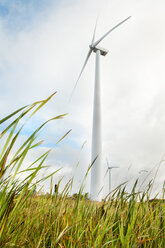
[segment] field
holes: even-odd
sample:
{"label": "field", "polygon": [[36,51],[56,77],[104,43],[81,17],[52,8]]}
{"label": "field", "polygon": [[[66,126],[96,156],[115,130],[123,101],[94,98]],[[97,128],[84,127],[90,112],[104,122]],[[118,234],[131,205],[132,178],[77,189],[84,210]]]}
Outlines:
{"label": "field", "polygon": [[[34,193],[26,200],[25,196],[20,200],[18,196],[12,197],[5,214],[5,218],[1,218],[1,236],[0,243],[1,247],[87,247],[163,247],[165,243],[164,236],[164,225],[165,203],[158,201],[153,202],[145,201],[141,198],[139,202],[137,202],[138,195],[134,194],[125,197],[124,192],[119,193],[113,200],[99,203],[93,202],[78,195],[76,199],[62,195],[56,196],[46,195],[38,196]],[[19,208],[16,206],[19,201]],[[20,201],[24,205],[21,206]]]}
{"label": "field", "polygon": [[[88,199],[87,195],[83,195],[83,186],[79,189],[79,193],[73,197],[68,195],[73,182],[69,181],[62,193],[54,192],[50,186],[50,194],[45,195],[35,192],[36,185],[49,177],[51,179],[55,172],[39,180],[35,180],[37,175],[40,170],[44,169],[44,162],[49,153],[49,150],[37,159],[26,169],[21,167],[29,151],[41,143],[36,141],[37,134],[46,123],[63,117],[62,115],[52,118],[37,128],[19,148],[15,153],[11,152],[21,132],[23,126],[18,126],[20,120],[30,113],[29,119],[45,104],[51,99],[53,95],[45,100],[33,103],[18,110],[1,120],[0,125],[11,119],[12,120],[4,129],[1,133],[0,139],[6,137],[2,150],[0,152],[0,247],[18,247],[25,248],[32,247],[37,248],[41,247],[45,248],[50,247],[94,247],[121,247],[125,248],[142,247],[150,247],[161,248],[165,247],[165,225],[164,218],[165,214],[164,187],[163,188],[162,199],[150,199],[150,191],[152,187],[152,181],[148,186],[144,192],[137,192],[137,180],[135,183],[130,194],[127,193],[125,184],[119,186],[113,193],[110,198],[108,197],[101,202],[94,202]],[[28,176],[19,180],[17,175],[28,171]],[[66,133],[59,141],[66,137]]]}

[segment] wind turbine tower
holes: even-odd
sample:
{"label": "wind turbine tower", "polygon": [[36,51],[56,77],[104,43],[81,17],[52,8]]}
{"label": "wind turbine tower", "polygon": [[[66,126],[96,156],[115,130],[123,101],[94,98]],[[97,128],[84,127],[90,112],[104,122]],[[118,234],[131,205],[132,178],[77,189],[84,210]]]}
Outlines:
{"label": "wind turbine tower", "polygon": [[73,90],[71,97],[72,97],[74,91],[88,61],[90,56],[93,52],[96,54],[95,71],[94,96],[93,111],[93,118],[92,139],[92,149],[91,161],[92,165],[91,172],[91,181],[90,196],[92,200],[97,200],[97,201],[101,200],[101,194],[99,194],[102,187],[102,172],[103,168],[102,155],[102,145],[101,124],[101,97],[100,76],[100,55],[105,56],[108,52],[109,51],[97,45],[114,30],[129,19],[132,17],[130,15],[129,17],[125,19],[112,28],[99,39],[100,40],[95,41],[95,37],[97,22],[96,23],[92,40],[91,44],[89,46],[89,50],[86,58],[80,73]]}

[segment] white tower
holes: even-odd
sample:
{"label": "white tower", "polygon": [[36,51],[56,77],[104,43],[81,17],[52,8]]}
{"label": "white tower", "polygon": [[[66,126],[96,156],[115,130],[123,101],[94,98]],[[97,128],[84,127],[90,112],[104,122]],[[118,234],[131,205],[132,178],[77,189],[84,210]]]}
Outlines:
{"label": "white tower", "polygon": [[96,54],[95,75],[94,93],[93,114],[93,119],[92,140],[92,148],[91,163],[94,162],[91,169],[91,180],[90,195],[91,199],[96,200],[101,200],[101,193],[100,191],[102,187],[102,163],[103,165],[102,158],[102,141],[101,122],[102,118],[101,117],[101,95],[100,74],[100,55],[101,55],[105,56],[108,52],[109,51],[102,49],[104,48],[96,47],[93,49]]}

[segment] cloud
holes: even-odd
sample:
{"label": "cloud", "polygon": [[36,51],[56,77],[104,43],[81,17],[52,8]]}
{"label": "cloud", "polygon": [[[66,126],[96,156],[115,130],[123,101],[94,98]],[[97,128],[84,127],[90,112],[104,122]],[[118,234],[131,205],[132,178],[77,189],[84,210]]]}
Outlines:
{"label": "cloud", "polygon": [[[92,35],[97,14],[100,12],[97,34],[98,38],[111,27],[131,14],[131,19],[103,41],[101,45],[109,49],[108,55],[101,59],[103,138],[103,151],[104,157],[109,156],[110,163],[120,166],[119,172],[113,171],[113,188],[126,179],[139,176],[138,171],[145,168],[149,170],[159,162],[165,151],[164,127],[165,121],[164,116],[165,104],[164,95],[165,91],[164,82],[164,65],[165,51],[164,46],[165,34],[163,25],[164,21],[164,1],[159,1],[159,5],[150,0],[150,7],[147,1],[103,1],[86,0],[80,1],[42,1],[41,5],[33,5],[34,1],[29,1],[29,4],[22,3],[13,5],[5,1],[1,1],[4,7],[0,22],[0,37],[1,41],[0,52],[0,111],[2,117],[20,106],[46,97],[57,89],[58,93],[54,98],[40,113],[34,120],[38,123],[58,114],[69,113],[62,121],[52,123],[45,129],[41,137],[48,139],[47,144],[55,144],[56,140],[71,128],[73,130],[68,137],[57,150],[51,160],[51,165],[57,159],[59,165],[63,164],[67,168],[71,168],[75,163],[73,159],[84,141],[87,140],[87,146],[81,158],[83,162],[83,174],[90,162],[93,92],[94,70],[94,54],[91,58],[82,76],[71,102],[67,103],[86,55]],[[159,184],[163,182],[164,166],[162,165],[158,177]],[[77,176],[79,181],[83,177],[80,172]],[[132,169],[128,172],[126,171],[132,163]],[[15,23],[20,23],[19,27],[14,27]],[[32,123],[29,129],[33,128]]]}

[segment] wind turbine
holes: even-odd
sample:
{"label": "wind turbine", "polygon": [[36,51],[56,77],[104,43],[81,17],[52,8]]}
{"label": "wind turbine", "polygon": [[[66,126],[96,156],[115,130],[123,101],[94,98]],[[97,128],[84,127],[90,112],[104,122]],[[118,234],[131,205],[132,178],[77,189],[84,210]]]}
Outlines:
{"label": "wind turbine", "polygon": [[97,45],[114,30],[129,19],[132,17],[130,15],[129,17],[125,19],[116,25],[107,32],[99,39],[95,42],[95,37],[97,22],[96,20],[96,23],[92,40],[91,44],[89,46],[89,50],[86,58],[75,85],[72,92],[71,96],[72,98],[73,93],[82,74],[92,52],[96,53],[95,72],[95,76],[94,97],[93,118],[92,140],[92,150],[91,161],[93,164],[91,170],[91,184],[90,195],[91,199],[96,200],[101,200],[101,197],[99,193],[102,187],[101,182],[102,176],[102,165],[103,167],[101,152],[102,154],[102,149],[101,128],[101,104],[100,83],[100,55],[105,56],[108,52],[109,51]]}
{"label": "wind turbine", "polygon": [[109,166],[109,163],[107,159],[107,170],[105,176],[106,176],[109,171],[109,195],[111,191],[111,170],[114,168],[120,168],[117,166]]}

